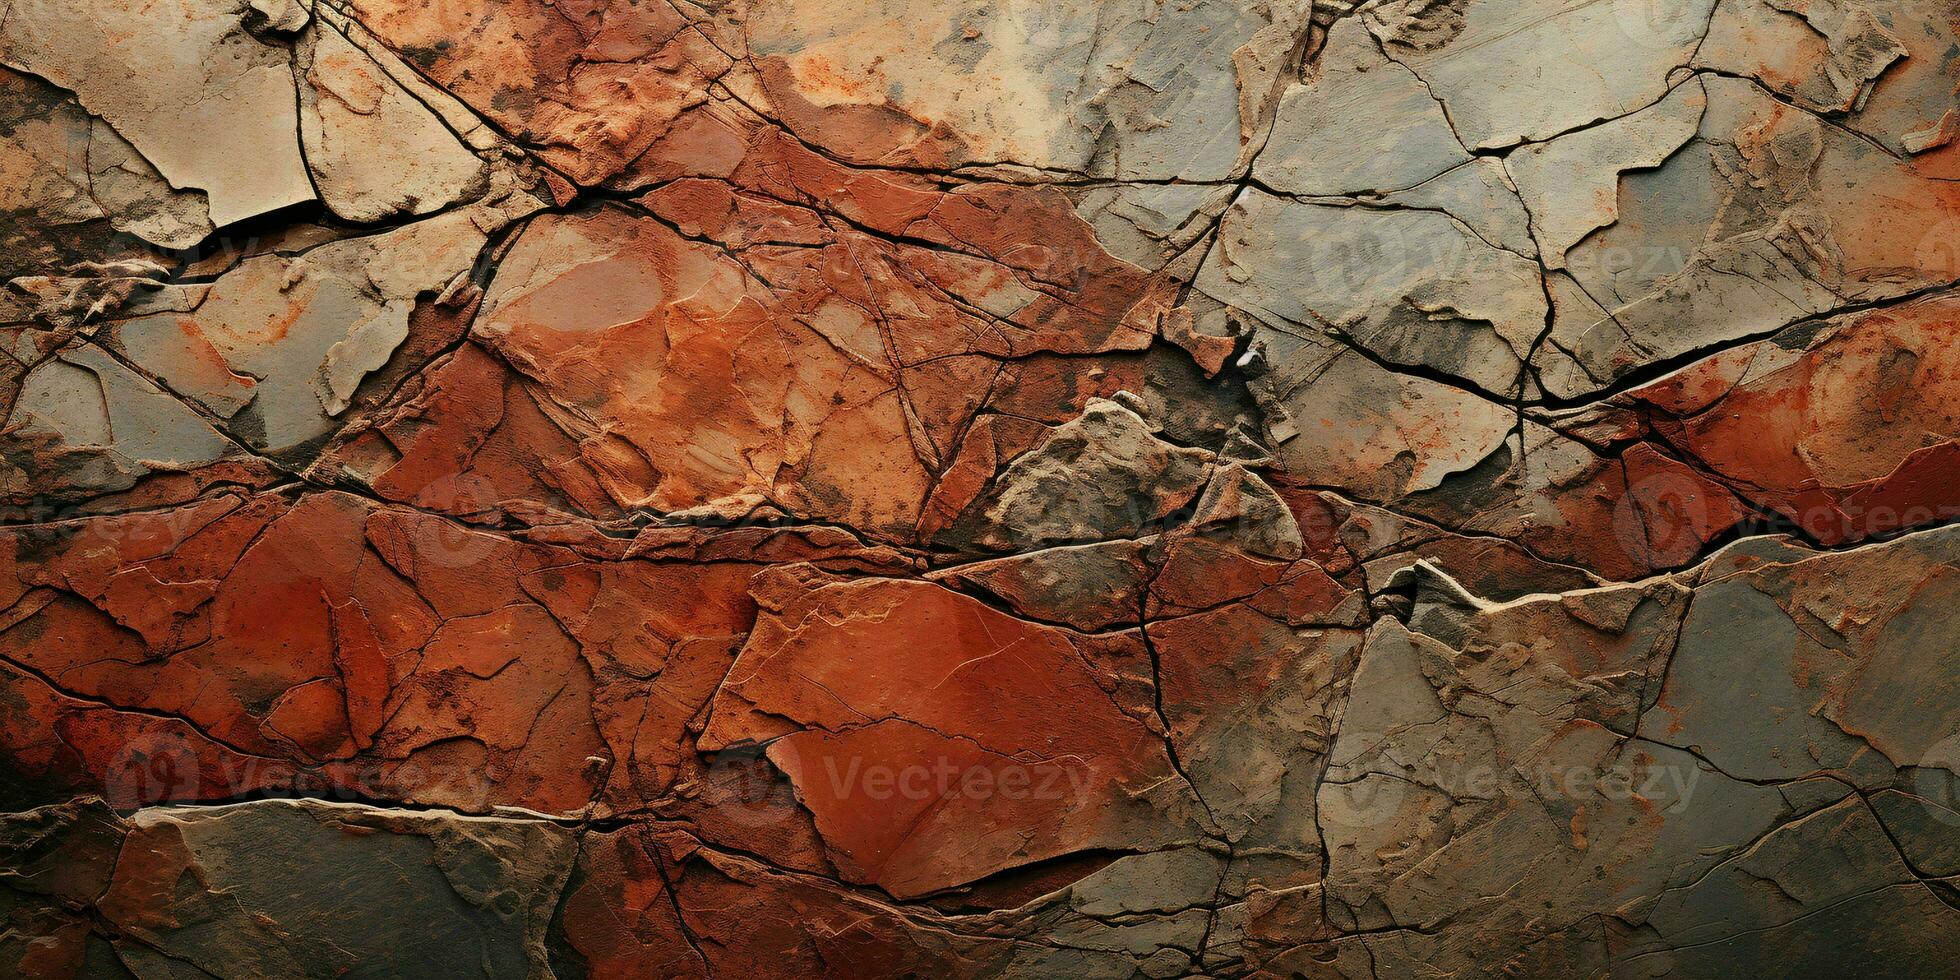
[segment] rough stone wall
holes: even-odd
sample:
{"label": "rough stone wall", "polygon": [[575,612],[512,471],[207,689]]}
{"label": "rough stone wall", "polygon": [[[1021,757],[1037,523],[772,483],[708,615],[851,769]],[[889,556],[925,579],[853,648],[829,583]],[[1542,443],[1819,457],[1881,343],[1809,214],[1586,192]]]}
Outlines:
{"label": "rough stone wall", "polygon": [[0,0],[0,831],[0,975],[31,977],[1515,977],[1942,976],[1960,963],[1960,2],[1937,0]]}

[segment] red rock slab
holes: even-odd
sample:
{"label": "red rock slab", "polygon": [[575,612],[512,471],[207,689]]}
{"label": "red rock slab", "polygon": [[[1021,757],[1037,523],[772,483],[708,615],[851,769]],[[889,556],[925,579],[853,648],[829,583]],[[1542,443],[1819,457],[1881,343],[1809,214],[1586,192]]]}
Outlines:
{"label": "red rock slab", "polygon": [[637,827],[591,837],[580,851],[580,861],[560,905],[557,922],[567,944],[579,954],[591,976],[708,976],[709,964],[691,944],[680,907],[668,885],[668,870],[661,865],[667,857],[652,832]]}
{"label": "red rock slab", "polygon": [[911,450],[901,399],[873,332],[868,348],[832,343],[789,315],[765,284],[720,248],[686,240],[660,223],[610,208],[579,216],[541,218],[525,231],[488,292],[473,335],[531,381],[542,411],[579,435],[588,458],[617,445],[597,475],[617,506],[672,511],[745,498],[779,501],[789,509],[872,529],[894,529],[914,522],[926,475]]}
{"label": "red rock slab", "polygon": [[1331,746],[1347,684],[1362,645],[1360,630],[1297,629],[1244,603],[1150,624],[1147,628],[1162,678],[1162,710],[1181,764],[1196,784],[1217,831],[1237,845],[1295,859],[1295,867],[1261,879],[1267,888],[1289,887],[1317,881],[1321,849],[1314,830],[1310,772]]}
{"label": "red rock slab", "polygon": [[[818,210],[706,181],[681,181],[648,195],[646,211],[619,206],[538,218],[521,233],[490,284],[467,345],[437,364],[396,404],[330,454],[331,466],[358,474],[388,498],[461,515],[552,511],[612,520],[637,509],[670,512],[701,508],[732,519],[766,506],[898,541],[914,538],[936,476],[967,441],[973,418],[991,400],[1016,401],[1015,413],[1059,422],[1126,381],[1088,361],[1020,361],[1049,352],[1072,354],[1137,350],[1149,346],[1164,293],[1142,271],[1107,257],[1057,194],[1028,188],[969,188],[933,193],[905,220],[906,238],[883,237]],[[1039,249],[1016,244],[1018,220],[1046,228]]]}
{"label": "red rock slab", "polygon": [[764,613],[717,697],[700,747],[713,751],[747,741],[768,741],[770,760],[787,772],[844,874],[902,897],[928,894],[1024,864],[1091,848],[1150,846],[1189,834],[1191,798],[1151,724],[1146,689],[1125,681],[1148,675],[1147,654],[1132,635],[1093,637],[1022,621],[934,584],[896,580],[837,581],[785,571],[757,582]]}
{"label": "red rock slab", "polygon": [[766,976],[795,972],[800,975],[887,976],[921,975],[958,976],[975,975],[1013,946],[1009,939],[964,936],[873,897],[853,893],[819,878],[783,873],[760,862],[695,846],[678,834],[665,847],[677,866],[671,871],[675,901],[691,934],[712,956],[716,974]]}
{"label": "red rock slab", "polygon": [[[300,768],[284,760],[253,755],[213,740],[187,722],[143,710],[61,692],[47,678],[8,659],[0,660],[0,695],[11,707],[0,724],[1,792],[15,805],[24,808],[47,800],[97,796],[117,807],[128,808],[287,788],[299,780]],[[54,642],[87,638],[56,632]]]}
{"label": "red rock slab", "polygon": [[[1144,269],[1110,255],[1067,198],[1055,188],[983,181],[950,184],[906,172],[849,166],[822,155],[776,130],[764,128],[755,133],[740,169],[726,180],[746,193],[799,204],[831,217],[826,222],[846,241],[852,233],[884,240],[896,257],[948,297],[995,321],[1010,355],[1040,352],[1083,353],[1140,348],[1160,327],[1158,320],[1174,307],[1172,282],[1159,271]],[[681,214],[670,208],[661,213],[680,220]],[[663,189],[649,197],[656,209]],[[910,364],[918,359],[909,351],[901,359]]]}
{"label": "red rock slab", "polygon": [[1223,542],[1176,532],[1161,543],[1157,569],[1150,582],[1144,609],[1150,619],[1168,618],[1211,610],[1240,601],[1264,614],[1293,625],[1320,624],[1352,625],[1361,612],[1354,591],[1334,580],[1319,564],[1309,560],[1286,562],[1253,557]]}
{"label": "red rock slab", "polygon": [[1706,471],[1755,505],[1788,517],[1822,545],[1843,545],[1960,516],[1960,487],[1950,479],[1952,462],[1960,453],[1960,352],[1949,340],[1960,319],[1960,297],[1936,296],[1885,309],[1838,318],[1811,337],[1764,341],[1709,361],[1632,394],[1628,400],[1648,412],[1652,432],[1697,459]]}
{"label": "red rock slab", "polygon": [[350,5],[355,17],[409,63],[579,183],[596,183],[614,175],[663,137],[686,136],[691,111],[708,101],[707,86],[728,71],[733,61],[668,4],[554,3],[532,0],[483,4],[435,4],[390,0],[360,0]]}
{"label": "red rock slab", "polygon": [[[755,614],[747,583],[762,562],[708,558],[698,563],[641,558],[589,558],[564,545],[535,544],[341,493],[224,495],[188,507],[12,533],[0,633],[0,674],[24,710],[7,743],[23,790],[101,792],[121,801],[222,799],[249,791],[328,792],[476,809],[509,804],[560,814],[593,806],[639,812],[700,771],[691,728],[730,666]],[[750,554],[773,547],[800,561],[826,552],[734,531]]]}
{"label": "red rock slab", "polygon": [[618,439],[583,442],[557,425],[531,387],[507,365],[477,345],[467,344],[432,366],[396,406],[377,416],[372,425],[330,452],[321,465],[358,473],[381,496],[415,506],[477,520],[536,512],[581,514],[600,519],[616,519],[625,513],[612,494],[613,472],[623,471],[626,479],[645,479],[645,463]]}
{"label": "red rock slab", "polygon": [[[1104,802],[1118,791],[1085,760],[1069,755],[1050,758],[999,754],[967,738],[952,738],[903,720],[886,720],[836,734],[818,731],[798,732],[770,743],[767,756],[798,788],[799,801],[812,812],[827,853],[846,880],[874,883],[903,898],[930,893],[991,871],[1014,863],[1028,853],[1030,828],[1038,837],[1077,838],[1094,834]],[[955,849],[957,858],[938,857],[945,849]],[[1035,860],[1050,856],[1038,849]]]}
{"label": "red rock slab", "polygon": [[1647,566],[1657,570],[1684,567],[1702,556],[1711,541],[1751,517],[1746,506],[1724,482],[1644,445],[1630,447],[1620,458],[1627,490],[1614,507],[1616,540],[1631,544],[1628,550],[1640,555]]}

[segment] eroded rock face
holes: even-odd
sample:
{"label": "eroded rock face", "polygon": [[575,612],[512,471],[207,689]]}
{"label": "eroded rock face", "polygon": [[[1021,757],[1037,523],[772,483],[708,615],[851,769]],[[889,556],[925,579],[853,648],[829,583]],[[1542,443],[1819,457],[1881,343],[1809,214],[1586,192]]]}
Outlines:
{"label": "eroded rock face", "polygon": [[1960,10],[1905,0],[1324,0],[1308,3],[495,2],[192,0],[161,6],[16,0],[0,14],[0,974],[29,977],[342,976],[1352,977],[1938,975],[1960,971],[1960,408]]}

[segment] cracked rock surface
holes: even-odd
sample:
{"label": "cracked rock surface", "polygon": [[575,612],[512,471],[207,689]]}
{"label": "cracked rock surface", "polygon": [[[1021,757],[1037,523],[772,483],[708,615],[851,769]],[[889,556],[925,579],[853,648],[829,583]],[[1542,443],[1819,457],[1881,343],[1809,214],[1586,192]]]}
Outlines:
{"label": "cracked rock surface", "polygon": [[959,0],[496,0],[0,0],[0,977],[268,977],[1515,977],[1940,976],[1960,972],[1960,176],[1960,6],[1952,0]]}

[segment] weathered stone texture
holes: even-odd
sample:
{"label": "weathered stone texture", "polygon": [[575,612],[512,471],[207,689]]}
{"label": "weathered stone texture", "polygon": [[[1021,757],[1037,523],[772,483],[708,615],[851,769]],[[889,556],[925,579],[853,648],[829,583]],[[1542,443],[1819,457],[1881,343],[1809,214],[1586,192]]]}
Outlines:
{"label": "weathered stone texture", "polygon": [[866,0],[172,0],[0,0],[0,975],[30,977],[1509,977],[1944,976],[1960,968],[1960,158],[1960,7],[1951,0]]}

